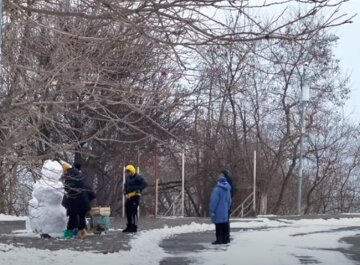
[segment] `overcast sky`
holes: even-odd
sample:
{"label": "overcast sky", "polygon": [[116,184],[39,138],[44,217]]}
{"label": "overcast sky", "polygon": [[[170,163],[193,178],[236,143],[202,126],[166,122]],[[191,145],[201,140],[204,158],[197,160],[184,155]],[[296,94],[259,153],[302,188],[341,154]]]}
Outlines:
{"label": "overcast sky", "polygon": [[351,92],[350,98],[346,105],[344,110],[346,114],[350,115],[351,119],[357,122],[360,122],[360,0],[351,0],[342,6],[342,11],[348,14],[353,14],[358,13],[358,15],[353,19],[354,23],[337,28],[335,32],[340,38],[335,52],[337,56],[341,61],[341,65],[344,72],[350,74],[351,76],[350,84]]}

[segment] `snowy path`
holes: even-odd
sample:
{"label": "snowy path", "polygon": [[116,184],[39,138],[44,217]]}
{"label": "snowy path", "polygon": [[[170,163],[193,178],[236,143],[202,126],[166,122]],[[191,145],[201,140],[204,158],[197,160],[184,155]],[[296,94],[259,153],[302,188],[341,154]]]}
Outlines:
{"label": "snowy path", "polygon": [[[119,252],[105,255],[88,252],[82,252],[67,250],[50,251],[31,248],[17,247],[0,243],[0,264],[16,265],[29,264],[47,265],[72,264],[76,265],[85,264],[89,265],[108,264],[174,264],[174,258],[180,264],[220,264],[273,265],[306,264],[346,265],[356,264],[341,253],[341,248],[346,249],[348,245],[339,243],[339,239],[360,233],[360,218],[349,218],[325,220],[321,219],[307,220],[271,220],[265,218],[238,220],[232,223],[232,234],[233,240],[229,246],[211,246],[209,239],[213,240],[213,225],[207,224],[193,224],[174,227],[167,227],[145,231],[131,238],[129,242],[130,250],[123,250]],[[162,248],[166,242],[173,242],[168,247]],[[187,237],[188,241],[181,240],[182,236]]]}
{"label": "snowy path", "polygon": [[271,265],[304,264],[349,265],[356,264],[340,252],[340,248],[345,248],[349,247],[344,243],[339,242],[340,238],[351,236],[360,232],[360,220],[353,220],[346,222],[343,220],[301,220],[289,223],[286,227],[272,228],[264,230],[252,231],[241,231],[233,234],[233,241],[229,246],[223,247],[214,247],[192,256],[197,260],[196,264],[239,264],[239,260],[243,264],[264,264]]}

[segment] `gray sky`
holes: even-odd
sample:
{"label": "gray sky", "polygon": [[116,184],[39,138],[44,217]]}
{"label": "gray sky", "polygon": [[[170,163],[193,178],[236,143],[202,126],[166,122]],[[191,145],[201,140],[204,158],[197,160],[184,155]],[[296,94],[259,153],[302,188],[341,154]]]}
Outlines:
{"label": "gray sky", "polygon": [[337,57],[341,60],[341,64],[343,72],[351,75],[350,85],[351,91],[350,98],[347,103],[344,109],[345,113],[350,116],[351,119],[357,122],[360,122],[360,0],[350,0],[349,2],[345,3],[342,7],[341,11],[348,14],[352,14],[359,13],[353,20],[354,23],[340,27],[335,32],[340,38],[335,52]]}
{"label": "gray sky", "polygon": [[[346,103],[344,109],[344,114],[356,123],[360,123],[360,0],[349,0],[341,6],[340,14],[347,14],[350,16],[358,14],[353,20],[353,24],[347,24],[333,29],[334,33],[340,38],[335,49],[335,54],[338,60],[340,58],[341,71],[345,74],[350,76],[350,81],[349,86],[351,90],[350,98]],[[282,12],[282,9],[277,6],[266,9],[273,17],[276,12]],[[279,2],[279,0],[252,0],[252,1],[261,5],[263,2]],[[301,5],[297,3],[290,3],[296,6]],[[339,1],[334,0],[335,3]],[[269,12],[270,9],[273,12]]]}

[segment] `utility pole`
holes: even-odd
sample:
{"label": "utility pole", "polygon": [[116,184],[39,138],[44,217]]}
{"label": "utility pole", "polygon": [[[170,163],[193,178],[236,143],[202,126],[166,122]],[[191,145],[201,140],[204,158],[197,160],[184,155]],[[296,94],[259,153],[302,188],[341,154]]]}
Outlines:
{"label": "utility pole", "polygon": [[256,214],[256,165],[257,161],[256,150],[254,150],[253,172],[253,209],[255,216]]}
{"label": "utility pole", "polygon": [[304,119],[306,107],[306,105],[309,100],[309,87],[307,86],[305,81],[306,75],[307,64],[305,64],[303,70],[300,83],[301,88],[300,105],[300,149],[299,166],[298,181],[297,202],[297,211],[300,216],[302,213],[302,188],[303,168],[303,137],[305,129],[304,126]]}
{"label": "utility pole", "polygon": [[2,28],[3,12],[3,2],[4,1],[0,0],[0,48],[2,45]]}
{"label": "utility pole", "polygon": [[185,155],[184,150],[181,155],[182,159],[182,180],[181,197],[181,214],[183,218],[185,213],[185,211],[184,213],[185,199]]}

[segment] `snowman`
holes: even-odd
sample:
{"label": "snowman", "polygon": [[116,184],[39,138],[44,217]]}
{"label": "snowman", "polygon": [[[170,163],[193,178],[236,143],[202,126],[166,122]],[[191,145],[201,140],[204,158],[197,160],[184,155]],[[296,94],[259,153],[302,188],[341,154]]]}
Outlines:
{"label": "snowman", "polygon": [[35,233],[46,234],[52,236],[56,236],[62,233],[66,228],[67,221],[66,210],[61,204],[63,196],[63,192],[64,188],[62,183],[60,180],[63,170],[62,166],[59,162],[52,160],[46,160],[41,170],[41,177],[39,181],[34,184],[32,195],[32,198],[29,202],[29,216],[27,222],[27,228]]}

